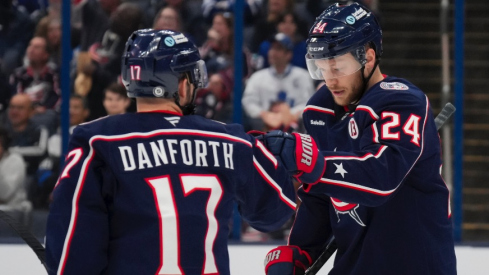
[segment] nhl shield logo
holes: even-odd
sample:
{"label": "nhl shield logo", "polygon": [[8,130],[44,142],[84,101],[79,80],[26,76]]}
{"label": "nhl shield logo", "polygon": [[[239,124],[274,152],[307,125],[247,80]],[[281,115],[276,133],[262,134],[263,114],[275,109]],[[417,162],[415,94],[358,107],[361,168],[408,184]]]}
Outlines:
{"label": "nhl shield logo", "polygon": [[348,128],[350,136],[353,139],[357,139],[359,135],[358,128],[357,124],[354,118],[351,118],[349,122]]}

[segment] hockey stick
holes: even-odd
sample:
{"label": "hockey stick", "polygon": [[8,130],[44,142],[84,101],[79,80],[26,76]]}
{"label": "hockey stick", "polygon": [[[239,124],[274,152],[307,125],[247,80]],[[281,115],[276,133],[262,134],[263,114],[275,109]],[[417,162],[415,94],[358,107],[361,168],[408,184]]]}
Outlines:
{"label": "hockey stick", "polygon": [[455,112],[456,109],[449,101],[443,108],[440,113],[436,116],[435,120],[435,124],[438,131],[439,130],[452,114]]}
{"label": "hockey stick", "polygon": [[323,266],[335,252],[337,248],[337,245],[335,241],[335,237],[331,235],[331,237],[328,241],[326,246],[324,250],[315,262],[306,270],[305,275],[315,275]]}
{"label": "hockey stick", "polygon": [[[334,235],[329,240],[324,250],[315,262],[306,270],[305,275],[315,275],[329,259],[333,255],[337,248]],[[436,117],[435,119],[435,123],[437,130],[441,130],[440,129],[455,111],[456,109],[451,103],[447,103]]]}
{"label": "hockey stick", "polygon": [[4,221],[19,235],[34,252],[41,262],[46,269],[47,270],[45,263],[45,249],[43,245],[36,239],[28,229],[2,210],[0,210],[0,220]]}

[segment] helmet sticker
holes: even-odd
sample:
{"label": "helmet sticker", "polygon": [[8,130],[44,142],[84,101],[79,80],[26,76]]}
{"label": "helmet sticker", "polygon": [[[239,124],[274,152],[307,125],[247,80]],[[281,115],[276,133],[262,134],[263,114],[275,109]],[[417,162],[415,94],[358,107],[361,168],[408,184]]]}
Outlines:
{"label": "helmet sticker", "polygon": [[398,82],[382,82],[380,85],[381,88],[387,90],[408,90],[409,88],[408,86],[402,83]]}
{"label": "helmet sticker", "polygon": [[359,19],[365,16],[366,14],[367,16],[367,12],[364,9],[360,8],[359,9],[355,11],[352,15],[356,19],[358,20]]}
{"label": "helmet sticker", "polygon": [[183,34],[179,34],[171,37],[174,39],[175,44],[178,44],[188,42],[188,38]]}
{"label": "helmet sticker", "polygon": [[323,33],[325,28],[327,24],[325,21],[324,23],[318,22],[314,28],[312,32],[313,33]]}
{"label": "helmet sticker", "polygon": [[347,16],[346,18],[346,22],[351,25],[353,25],[356,21],[355,17],[354,17],[350,15],[351,16]]}
{"label": "helmet sticker", "polygon": [[169,47],[173,47],[175,44],[175,40],[171,37],[166,37],[164,40],[165,45]]}

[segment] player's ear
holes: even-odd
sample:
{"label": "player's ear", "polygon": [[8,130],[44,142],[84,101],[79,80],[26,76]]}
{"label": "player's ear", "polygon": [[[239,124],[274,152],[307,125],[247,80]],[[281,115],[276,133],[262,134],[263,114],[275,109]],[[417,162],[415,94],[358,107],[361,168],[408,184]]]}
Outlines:
{"label": "player's ear", "polygon": [[365,64],[371,68],[372,68],[374,64],[376,59],[375,50],[373,48],[369,47],[367,47],[366,56],[366,58],[367,64]]}
{"label": "player's ear", "polygon": [[187,83],[187,79],[184,77],[180,77],[178,81],[178,94],[180,99],[183,99],[185,97],[186,93],[186,88],[188,84]]}

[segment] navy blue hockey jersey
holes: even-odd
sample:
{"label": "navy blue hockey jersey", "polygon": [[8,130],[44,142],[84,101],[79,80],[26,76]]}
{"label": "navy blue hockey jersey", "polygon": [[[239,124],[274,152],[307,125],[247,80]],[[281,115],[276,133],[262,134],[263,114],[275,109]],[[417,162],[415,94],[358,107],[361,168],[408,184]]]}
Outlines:
{"label": "navy blue hockey jersey", "polygon": [[442,161],[439,137],[428,99],[424,93],[406,80],[393,77],[387,77],[366,91],[355,110],[336,105],[329,90],[324,86],[310,99],[304,111],[303,118],[307,131],[314,139],[325,156],[326,169],[320,183],[298,190],[302,201],[289,241],[290,245],[297,245],[311,253],[313,259],[317,258],[327,239],[334,233],[338,246],[334,267],[329,274],[456,274],[456,266],[448,189],[440,174]]}
{"label": "navy blue hockey jersey", "polygon": [[48,221],[46,243],[49,274],[229,274],[229,263],[227,242],[234,201],[238,204],[241,215],[251,226],[262,231],[276,230],[289,219],[295,210],[295,192],[289,176],[260,142],[245,133],[240,125],[227,125],[197,116],[183,116],[167,112],[148,112],[108,117],[76,127],[70,141],[70,149],[64,170],[54,190]]}

